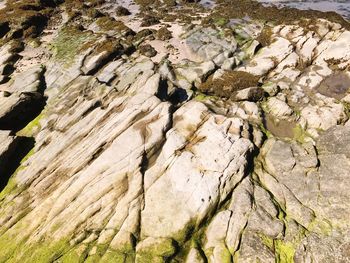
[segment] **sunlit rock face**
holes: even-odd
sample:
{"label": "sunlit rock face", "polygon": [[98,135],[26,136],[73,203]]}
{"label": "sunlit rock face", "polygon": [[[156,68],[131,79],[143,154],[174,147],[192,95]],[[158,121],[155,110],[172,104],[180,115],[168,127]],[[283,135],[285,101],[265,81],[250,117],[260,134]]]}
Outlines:
{"label": "sunlit rock face", "polygon": [[[125,1],[90,0],[86,1],[24,1],[0,1],[0,262],[275,262],[350,262],[350,232],[349,214],[350,172],[350,25],[340,14],[269,6],[252,1],[152,1],[145,0]],[[312,4],[325,12],[324,0]],[[294,7],[291,0],[282,4]],[[298,2],[300,8],[307,4]]]}

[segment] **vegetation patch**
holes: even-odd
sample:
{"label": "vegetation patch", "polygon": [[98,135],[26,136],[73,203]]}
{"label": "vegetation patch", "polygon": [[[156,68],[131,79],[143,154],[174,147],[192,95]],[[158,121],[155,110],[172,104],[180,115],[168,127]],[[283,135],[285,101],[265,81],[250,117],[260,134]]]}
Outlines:
{"label": "vegetation patch", "polygon": [[168,40],[172,38],[172,34],[171,31],[168,30],[167,27],[163,26],[165,27],[160,28],[157,32],[157,37],[158,39],[163,41]]}
{"label": "vegetation patch", "polygon": [[295,249],[294,244],[293,244],[289,242],[284,242],[281,240],[274,240],[274,244],[275,252],[276,263],[294,263],[294,259]]}
{"label": "vegetation patch", "polygon": [[268,26],[265,25],[259,36],[258,36],[256,40],[260,43],[263,47],[268,46],[272,43],[272,28]]}
{"label": "vegetation patch", "polygon": [[116,10],[116,15],[119,16],[127,16],[131,14],[129,10],[126,8],[122,6],[118,6]]}
{"label": "vegetation patch", "polygon": [[70,26],[62,29],[59,33],[58,37],[54,41],[52,46],[53,48],[53,52],[54,58],[58,60],[64,62],[64,64],[68,66],[72,64],[76,55],[83,51],[83,47],[90,43],[92,44],[96,38],[91,32],[78,30],[80,29],[76,27]]}
{"label": "vegetation patch", "polygon": [[33,120],[24,128],[18,132],[17,133],[18,136],[33,137],[33,135],[41,129],[40,119],[41,121],[45,115],[42,113],[39,115]]}
{"label": "vegetation patch", "polygon": [[114,31],[122,33],[128,31],[132,30],[126,26],[123,22],[115,20],[114,18],[106,16],[104,16],[97,19],[96,23],[102,31]]}
{"label": "vegetation patch", "polygon": [[21,38],[22,36],[33,37],[38,36],[42,31],[46,25],[51,13],[53,12],[54,8],[58,5],[58,1],[52,0],[13,0],[9,1],[6,1],[6,6],[0,10],[0,20],[1,30],[0,34],[2,38],[5,34],[12,30],[12,34],[7,37],[14,38]]}
{"label": "vegetation patch", "polygon": [[221,77],[214,80],[212,76],[208,78],[208,80],[199,86],[199,90],[204,93],[221,97],[230,98],[233,92],[248,88],[253,87],[258,85],[259,77],[246,72],[240,71],[232,71],[230,72],[225,72]]}

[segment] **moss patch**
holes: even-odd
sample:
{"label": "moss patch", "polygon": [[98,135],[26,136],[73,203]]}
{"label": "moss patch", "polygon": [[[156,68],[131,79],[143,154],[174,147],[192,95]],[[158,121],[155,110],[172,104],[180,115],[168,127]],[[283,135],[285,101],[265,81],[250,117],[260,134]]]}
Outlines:
{"label": "moss patch", "polygon": [[307,138],[311,138],[311,136],[308,132],[304,130],[300,124],[297,124],[293,129],[293,135],[294,133],[293,139],[301,143],[305,143]]}

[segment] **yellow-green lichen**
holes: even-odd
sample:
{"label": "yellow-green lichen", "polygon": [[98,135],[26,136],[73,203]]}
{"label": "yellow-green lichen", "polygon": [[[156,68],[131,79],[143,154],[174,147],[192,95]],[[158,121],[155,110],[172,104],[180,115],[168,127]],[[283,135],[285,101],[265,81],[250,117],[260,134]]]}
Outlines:
{"label": "yellow-green lichen", "polygon": [[[34,247],[28,251],[28,254],[23,257],[21,261],[18,262],[34,262],[39,263],[52,262],[56,260],[64,254],[70,247],[68,240],[63,239],[53,244],[52,245],[43,243],[36,245],[32,246]],[[38,249],[34,249],[35,247],[39,247]]]}
{"label": "yellow-green lichen", "polygon": [[15,262],[32,263],[42,263],[53,262],[58,259],[70,249],[69,240],[67,237],[58,241],[48,240],[43,240],[39,242],[32,242],[28,241],[28,236],[21,232],[27,227],[21,223],[17,223],[17,224],[4,234],[0,236],[0,262],[17,263]]}
{"label": "yellow-green lichen", "polygon": [[275,255],[276,263],[294,263],[295,245],[290,242],[285,242],[281,240],[274,240]]}
{"label": "yellow-green lichen", "polygon": [[271,237],[261,234],[259,234],[259,236],[263,244],[267,247],[272,250],[274,246],[274,241]]}
{"label": "yellow-green lichen", "polygon": [[116,251],[114,250],[108,249],[106,253],[103,256],[100,261],[100,263],[119,262],[127,263],[131,263],[135,262],[135,253],[124,253],[120,251]]}
{"label": "yellow-green lichen", "polygon": [[81,244],[73,248],[62,256],[58,261],[57,263],[81,263],[85,262],[85,260],[88,254],[90,246],[89,244]]}
{"label": "yellow-green lichen", "polygon": [[214,19],[214,24],[218,26],[224,26],[230,21],[226,18],[222,17],[217,17],[219,18]]}
{"label": "yellow-green lichen", "polygon": [[215,96],[207,95],[203,93],[199,92],[197,92],[196,96],[193,98],[198,101],[203,101],[217,99],[217,97]]}
{"label": "yellow-green lichen", "polygon": [[11,177],[8,182],[6,186],[0,193],[0,201],[4,199],[7,195],[14,191],[17,187],[17,185],[16,181],[14,177]]}
{"label": "yellow-green lichen", "polygon": [[90,251],[89,257],[85,260],[85,263],[90,263],[99,262],[106,252],[107,252],[108,248],[109,245],[107,244],[97,244],[99,245],[95,245]]}
{"label": "yellow-green lichen", "polygon": [[325,236],[329,236],[331,233],[333,229],[332,223],[325,219],[320,219],[316,218],[309,224],[308,229],[308,231],[317,233]]}
{"label": "yellow-green lichen", "polygon": [[19,247],[21,247],[23,242],[23,240],[17,240],[16,235],[17,237],[17,233],[20,233],[20,231],[11,231],[15,233],[15,234],[11,234],[7,233],[3,234],[0,235],[0,252],[1,250],[0,257],[0,262],[10,262],[12,258],[16,257],[17,253],[19,253]]}
{"label": "yellow-green lichen", "polygon": [[278,239],[274,239],[270,237],[263,234],[259,234],[262,243],[271,250],[274,251],[276,263],[294,263],[294,256],[296,249],[297,243],[294,244],[294,243]]}
{"label": "yellow-green lichen", "polygon": [[304,130],[300,124],[297,124],[293,129],[294,139],[299,142],[301,143],[305,143],[307,138],[308,138],[312,137]]}

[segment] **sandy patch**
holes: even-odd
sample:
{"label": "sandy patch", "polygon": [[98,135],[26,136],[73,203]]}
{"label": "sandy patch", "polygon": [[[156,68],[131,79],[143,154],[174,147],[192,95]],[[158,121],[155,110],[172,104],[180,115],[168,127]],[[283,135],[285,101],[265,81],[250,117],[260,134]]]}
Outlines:
{"label": "sandy patch", "polygon": [[4,0],[0,0],[0,9],[2,9],[6,7],[6,1]]}

